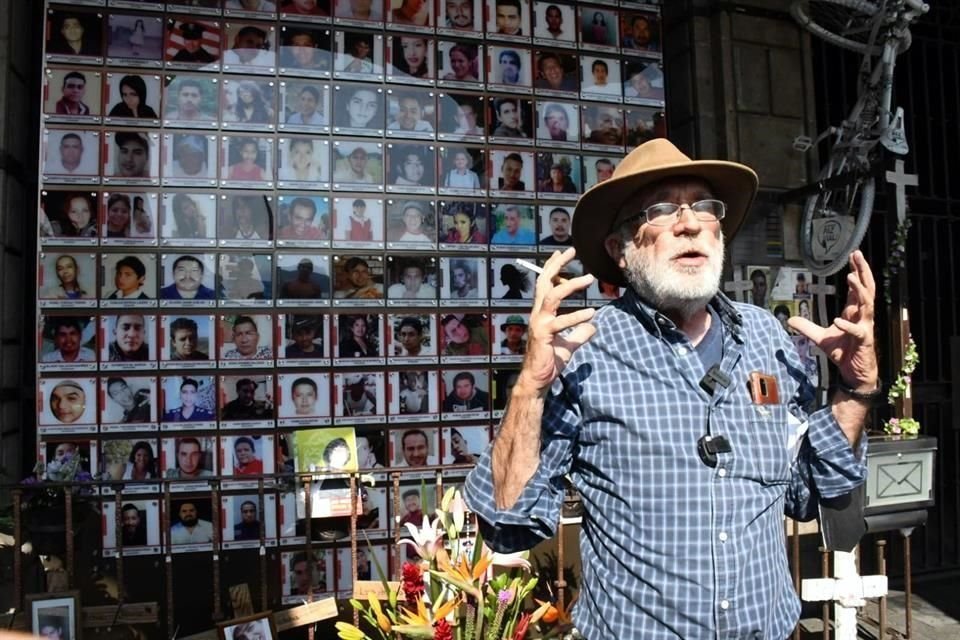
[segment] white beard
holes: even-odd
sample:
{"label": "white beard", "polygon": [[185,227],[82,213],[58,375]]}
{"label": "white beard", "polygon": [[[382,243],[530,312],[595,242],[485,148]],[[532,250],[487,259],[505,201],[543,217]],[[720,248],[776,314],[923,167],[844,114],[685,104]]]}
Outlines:
{"label": "white beard", "polygon": [[649,303],[662,312],[675,312],[685,319],[704,309],[708,302],[718,293],[724,260],[724,240],[721,232],[719,250],[708,253],[694,241],[690,244],[708,255],[708,262],[703,267],[686,267],[679,265],[668,257],[655,259],[649,247],[638,247],[632,237],[623,244],[623,254],[626,264],[623,274],[639,295]]}

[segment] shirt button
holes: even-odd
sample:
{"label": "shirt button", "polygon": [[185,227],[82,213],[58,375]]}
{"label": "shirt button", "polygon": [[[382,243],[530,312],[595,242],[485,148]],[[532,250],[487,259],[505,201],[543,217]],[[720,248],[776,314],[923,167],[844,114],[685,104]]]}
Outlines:
{"label": "shirt button", "polygon": [[721,609],[726,610],[729,608],[729,601],[724,599],[720,603],[720,605]]}
{"label": "shirt button", "polygon": [[687,354],[687,349],[682,346],[677,349],[678,354],[682,356]]}
{"label": "shirt button", "polygon": [[728,474],[727,473],[726,469],[721,467],[721,468],[718,469],[718,474],[720,477],[724,477]]}
{"label": "shirt button", "polygon": [[720,532],[718,537],[721,542],[726,542],[728,538],[728,536],[726,532]]}

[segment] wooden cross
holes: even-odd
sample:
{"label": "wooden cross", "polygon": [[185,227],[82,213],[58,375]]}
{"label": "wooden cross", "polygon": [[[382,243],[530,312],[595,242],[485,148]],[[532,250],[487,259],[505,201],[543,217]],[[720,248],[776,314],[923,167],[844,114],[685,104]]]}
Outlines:
{"label": "wooden cross", "polygon": [[902,223],[906,215],[906,186],[918,186],[918,174],[908,174],[904,172],[904,161],[898,158],[895,162],[895,169],[886,171],[885,175],[887,182],[895,185],[895,197],[897,217],[898,223]]}
{"label": "wooden cross", "polygon": [[753,284],[751,280],[742,278],[743,268],[738,266],[733,268],[733,280],[724,282],[724,291],[731,294],[731,297],[736,301],[747,303],[751,302],[747,298],[747,292],[752,290]]}
{"label": "wooden cross", "polygon": [[834,601],[835,640],[857,640],[857,609],[865,605],[864,599],[885,596],[888,591],[887,577],[883,575],[859,576],[856,567],[856,552],[842,552],[838,551],[833,553],[834,559],[834,578],[807,579],[802,581],[801,596],[804,601]]}

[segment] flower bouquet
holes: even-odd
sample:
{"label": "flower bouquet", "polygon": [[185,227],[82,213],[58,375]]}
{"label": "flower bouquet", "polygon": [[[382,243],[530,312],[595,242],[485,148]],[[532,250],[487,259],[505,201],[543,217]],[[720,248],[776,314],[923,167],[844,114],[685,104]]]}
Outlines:
{"label": "flower bouquet", "polygon": [[[93,495],[92,487],[82,485],[95,479],[83,466],[85,459],[75,450],[63,452],[46,464],[39,460],[33,470],[33,475],[27,477],[21,483],[25,488],[21,511],[34,551],[42,555],[56,555],[64,550],[67,514],[66,509],[66,492],[79,497]],[[90,505],[81,500],[73,500],[70,517],[75,524],[74,531],[78,532],[80,524],[93,512]],[[74,486],[69,486],[73,483],[81,483]]]}
{"label": "flower bouquet", "polygon": [[[425,513],[421,528],[409,523],[405,524],[411,536],[400,541],[399,545],[414,548],[420,561],[403,563],[402,578],[396,589],[383,581],[388,598],[383,603],[371,594],[365,603],[352,598],[351,604],[367,623],[366,627],[382,640],[425,638],[433,640],[523,640],[541,618],[555,616],[557,611],[550,602],[541,602],[534,611],[525,611],[525,601],[539,580],[531,576],[527,553],[502,554],[491,551],[478,535],[465,535],[466,508],[458,489],[450,488],[445,494],[433,521]],[[336,624],[341,640],[373,640],[369,634],[352,624],[340,621]],[[381,575],[386,575],[378,565]]]}

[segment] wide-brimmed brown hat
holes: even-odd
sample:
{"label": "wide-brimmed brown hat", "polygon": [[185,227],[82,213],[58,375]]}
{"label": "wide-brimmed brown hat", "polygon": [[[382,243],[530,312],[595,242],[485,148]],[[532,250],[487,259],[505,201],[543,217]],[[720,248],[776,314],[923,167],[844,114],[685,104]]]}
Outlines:
{"label": "wide-brimmed brown hat", "polygon": [[639,213],[639,202],[635,208],[628,205],[640,189],[658,181],[673,177],[686,176],[700,178],[708,182],[717,198],[725,202],[727,209],[721,224],[727,240],[733,237],[747,214],[758,188],[758,177],[752,169],[740,163],[717,160],[692,160],[666,139],[658,138],[642,144],[625,157],[616,168],[611,178],[594,186],[582,195],[576,206],[572,228],[573,240],[577,255],[589,273],[604,281],[622,286],[628,285],[621,270],[607,252],[604,245],[605,238],[617,229],[622,222]]}

